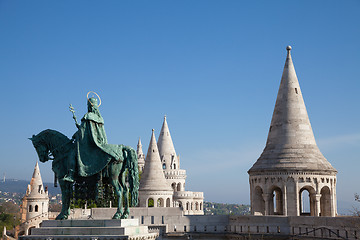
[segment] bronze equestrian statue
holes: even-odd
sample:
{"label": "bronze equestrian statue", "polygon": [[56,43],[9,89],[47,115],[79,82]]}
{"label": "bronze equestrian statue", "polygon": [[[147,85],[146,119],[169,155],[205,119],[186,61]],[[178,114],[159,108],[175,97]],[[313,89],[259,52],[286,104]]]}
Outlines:
{"label": "bronze equestrian statue", "polygon": [[[94,184],[95,179],[105,180],[111,184],[118,199],[118,207],[113,219],[120,219],[127,218],[129,214],[129,206],[136,206],[138,201],[139,176],[138,169],[137,156],[135,150],[128,146],[108,144],[104,128],[104,121],[100,113],[99,108],[101,104],[101,99],[99,105],[96,98],[92,97],[87,101],[88,111],[81,120],[81,125],[77,122],[73,107],[70,104],[70,111],[72,111],[76,126],[78,130],[71,139],[57,131],[48,129],[41,132],[37,135],[34,135],[30,138],[37,152],[40,161],[45,162],[52,159],[52,169],[59,181],[62,195],[62,209],[56,219],[60,220],[68,218],[70,211],[70,198],[72,194],[73,184],[81,180]],[[129,185],[125,182],[125,177],[126,171]],[[131,196],[129,205],[129,191]]]}

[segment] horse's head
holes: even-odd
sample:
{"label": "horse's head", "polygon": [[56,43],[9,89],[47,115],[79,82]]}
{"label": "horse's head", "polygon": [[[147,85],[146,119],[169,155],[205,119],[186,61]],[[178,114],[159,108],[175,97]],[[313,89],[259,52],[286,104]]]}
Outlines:
{"label": "horse's head", "polygon": [[41,134],[35,135],[28,139],[32,141],[33,145],[35,148],[38,155],[39,159],[41,162],[45,162],[49,160],[49,150],[46,143],[43,140],[40,135]]}

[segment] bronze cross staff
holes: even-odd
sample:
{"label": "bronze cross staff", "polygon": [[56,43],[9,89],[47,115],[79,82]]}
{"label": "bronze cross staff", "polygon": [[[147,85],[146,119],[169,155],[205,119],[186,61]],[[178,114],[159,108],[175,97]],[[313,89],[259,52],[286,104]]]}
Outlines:
{"label": "bronze cross staff", "polygon": [[73,108],[72,104],[70,104],[69,108],[73,115],[73,118],[75,121],[77,127],[79,125],[77,121],[77,119],[75,113],[74,106]]}

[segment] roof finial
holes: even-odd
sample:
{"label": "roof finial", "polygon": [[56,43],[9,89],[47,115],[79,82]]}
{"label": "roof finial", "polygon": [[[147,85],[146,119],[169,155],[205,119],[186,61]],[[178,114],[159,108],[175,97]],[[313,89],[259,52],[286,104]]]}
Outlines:
{"label": "roof finial", "polygon": [[164,120],[166,120],[166,113],[164,116]]}
{"label": "roof finial", "polygon": [[290,52],[292,48],[289,44],[286,48],[287,52],[287,58],[291,58],[291,53]]}
{"label": "roof finial", "polygon": [[154,132],[154,129],[152,129],[152,132]]}

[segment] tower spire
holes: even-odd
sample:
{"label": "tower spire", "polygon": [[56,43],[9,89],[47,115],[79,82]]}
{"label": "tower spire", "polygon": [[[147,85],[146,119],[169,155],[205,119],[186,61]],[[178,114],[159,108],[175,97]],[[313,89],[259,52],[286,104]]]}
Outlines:
{"label": "tower spire", "polygon": [[162,162],[165,163],[165,169],[173,169],[180,168],[178,159],[170,133],[167,121],[166,114],[164,117],[164,121],[162,126],[158,140],[158,146],[160,157]]}
{"label": "tower spire", "polygon": [[142,172],[144,168],[145,162],[145,157],[142,149],[142,145],[140,137],[139,138],[137,146],[137,152],[138,162],[139,170]]}
{"label": "tower spire", "polygon": [[159,190],[172,191],[171,187],[167,184],[160,159],[159,153],[155,137],[154,129],[152,129],[152,134],[147,154],[146,158],[146,162],[143,173],[141,177],[139,189],[143,191],[146,190],[154,190],[158,191]]}
{"label": "tower spire", "polygon": [[337,172],[325,158],[317,147],[312,129],[302,95],[300,87],[291,56],[291,46],[286,46],[287,55],[276,102],[269,130],[266,146],[260,157],[249,171],[250,172],[278,170],[282,169],[298,171],[304,170],[317,171]]}

